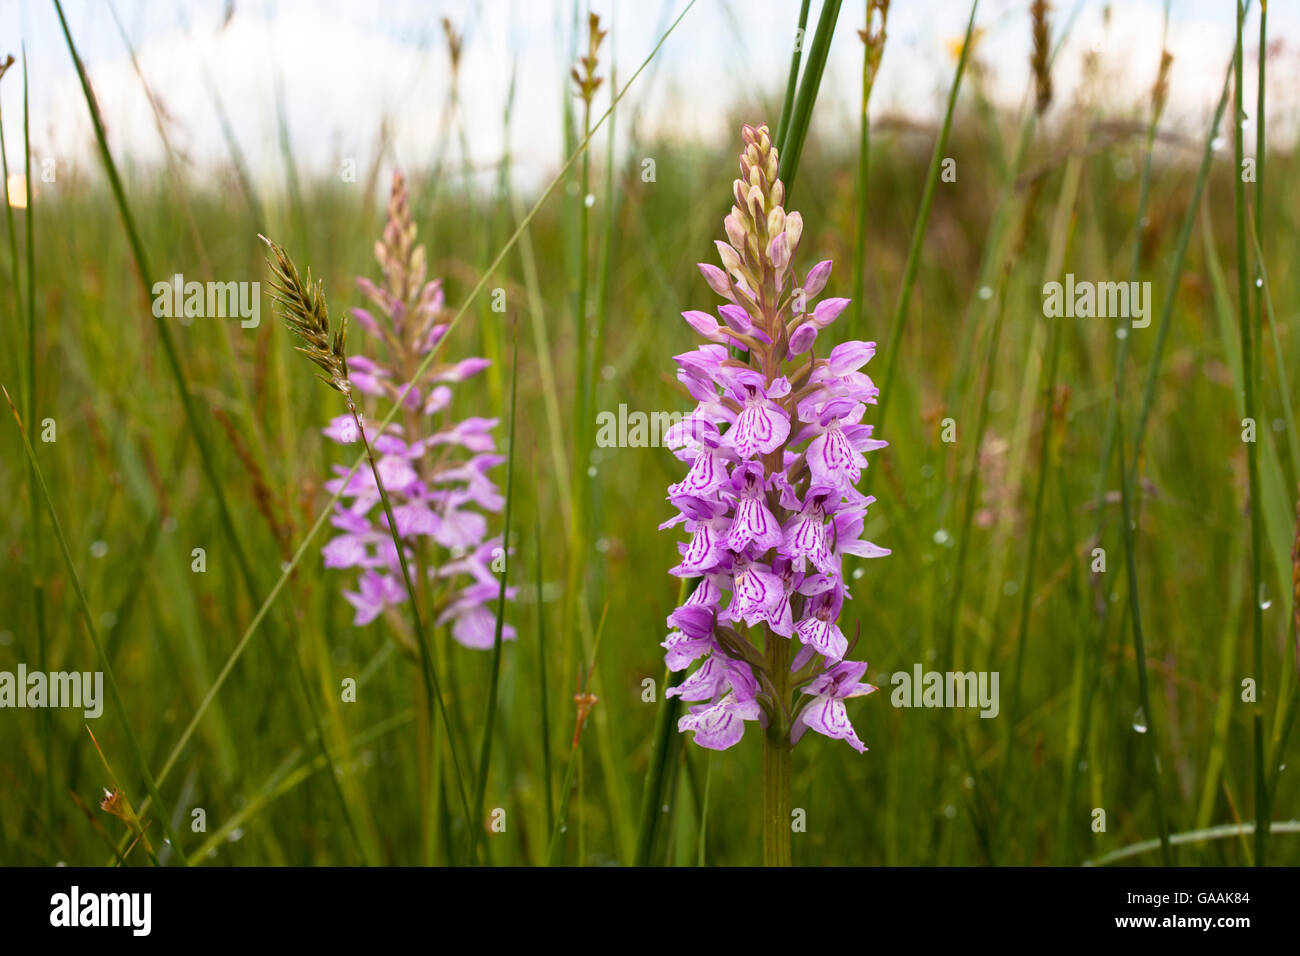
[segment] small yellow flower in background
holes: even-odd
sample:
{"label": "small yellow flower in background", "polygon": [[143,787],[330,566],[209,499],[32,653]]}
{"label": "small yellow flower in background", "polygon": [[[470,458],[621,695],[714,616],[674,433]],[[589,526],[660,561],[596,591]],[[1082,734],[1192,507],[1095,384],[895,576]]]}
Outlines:
{"label": "small yellow flower in background", "polygon": [[[947,54],[952,61],[956,62],[962,55],[964,44],[964,34],[946,41]],[[972,49],[972,54],[974,54],[985,32],[984,28],[975,27],[972,33],[971,39]]]}

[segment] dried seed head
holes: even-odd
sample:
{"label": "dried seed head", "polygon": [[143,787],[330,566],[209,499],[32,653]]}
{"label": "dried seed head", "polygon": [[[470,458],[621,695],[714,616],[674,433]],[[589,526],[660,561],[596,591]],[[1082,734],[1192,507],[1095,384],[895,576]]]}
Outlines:
{"label": "dried seed head", "polygon": [[119,818],[125,822],[130,823],[133,815],[123,792],[119,789],[107,790],[106,788],[104,797],[99,806],[101,810]]}
{"label": "dried seed head", "polygon": [[1156,80],[1152,92],[1153,113],[1157,118],[1162,114],[1167,101],[1169,72],[1172,64],[1173,56],[1168,50],[1163,50]]}
{"label": "dried seed head", "polygon": [[446,42],[450,60],[451,71],[453,75],[458,74],[463,43],[463,36],[457,33],[449,18],[443,16],[441,23]]}
{"label": "dried seed head", "polygon": [[595,76],[599,63],[599,49],[608,32],[600,29],[600,16],[595,13],[590,13],[588,18],[589,38],[587,54],[578,60],[581,71],[576,67],[571,70],[571,75],[578,87],[578,94],[589,107],[596,91],[603,82],[603,78]]}
{"label": "dried seed head", "polygon": [[866,59],[864,81],[869,89],[873,84],[879,69],[886,37],[886,29],[890,0],[868,0],[866,15],[866,28],[857,31],[859,37],[866,47]]}
{"label": "dried seed head", "polygon": [[1049,16],[1051,5],[1045,0],[1034,0],[1031,6],[1031,11],[1033,46],[1031,57],[1031,65],[1035,81],[1036,93],[1036,112],[1041,116],[1052,102],[1053,90],[1050,69],[1050,42],[1051,28]]}
{"label": "dried seed head", "polygon": [[577,747],[580,741],[582,731],[586,720],[599,698],[593,694],[585,691],[574,695],[573,699],[577,705],[577,716],[572,744],[573,748]]}
{"label": "dried seed head", "polygon": [[317,377],[348,398],[351,394],[346,358],[346,315],[332,336],[322,282],[311,283],[310,272],[305,283],[282,248],[264,236],[258,235],[271,249],[274,259],[270,261],[273,273],[272,300],[278,304],[287,324],[303,343],[298,349],[309,357],[324,373]]}

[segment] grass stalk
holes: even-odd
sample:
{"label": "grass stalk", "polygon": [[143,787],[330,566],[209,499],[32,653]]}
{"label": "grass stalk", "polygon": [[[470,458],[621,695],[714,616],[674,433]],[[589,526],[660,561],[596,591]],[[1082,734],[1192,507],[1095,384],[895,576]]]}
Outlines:
{"label": "grass stalk", "polygon": [[119,689],[111,663],[100,639],[97,626],[51,498],[24,423],[7,390],[0,386],[18,427],[24,450],[36,479],[38,489],[46,507],[46,512],[73,588],[86,629],[100,662],[113,706],[117,711],[124,732],[164,831],[174,851],[183,864],[187,862],[177,834],[172,825],[170,813],[158,790],[158,785],[150,771],[147,759],[136,735]]}
{"label": "grass stalk", "polygon": [[490,679],[480,744],[477,776],[474,799],[474,816],[470,818],[473,840],[477,843],[483,831],[482,814],[489,772],[498,703],[505,607],[510,565],[510,535],[514,502],[513,479],[516,444],[518,361],[518,349],[516,340],[512,352],[511,396],[511,422],[509,436],[502,545],[504,554],[490,667]]}
{"label": "grass stalk", "polygon": [[947,101],[943,122],[931,156],[919,211],[914,225],[898,297],[891,321],[886,348],[886,366],[882,381],[879,401],[875,413],[875,419],[882,427],[886,420],[886,412],[893,390],[892,386],[901,349],[901,337],[905,326],[927,227],[942,164],[946,151],[956,104],[965,70],[969,58],[979,0],[973,0],[964,38]]}

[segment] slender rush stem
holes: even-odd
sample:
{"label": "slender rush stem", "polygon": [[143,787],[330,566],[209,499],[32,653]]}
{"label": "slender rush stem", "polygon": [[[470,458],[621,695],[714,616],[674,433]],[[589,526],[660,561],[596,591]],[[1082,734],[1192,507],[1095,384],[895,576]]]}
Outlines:
{"label": "slender rush stem", "polygon": [[811,122],[812,112],[822,80],[831,41],[842,0],[825,0],[802,79],[784,140],[778,143],[779,177],[785,185],[785,200],[789,202],[802,149]]}
{"label": "slender rush stem", "polygon": [[[514,500],[513,481],[517,411],[516,402],[517,392],[518,350],[517,339],[513,345],[512,358],[511,403],[511,419],[505,493],[504,521],[502,542],[503,564],[498,595],[488,697],[482,732],[474,801],[475,821],[481,818],[489,773],[498,697],[504,623],[504,614],[509,574],[509,541]],[[476,843],[480,838],[483,828],[476,823],[471,832]]]}
{"label": "slender rush stem", "polygon": [[[426,705],[431,709],[432,703],[436,702],[444,728],[449,726],[447,712],[440,684],[431,659],[430,646],[418,605],[417,594],[388,494],[380,477],[372,448],[366,434],[361,414],[350,394],[345,394],[347,408],[355,423],[363,445],[365,455],[375,481],[397,554],[405,586],[410,598],[415,637],[427,690]],[[471,813],[461,765],[453,736],[448,732],[447,741],[456,775],[456,785],[467,825],[473,829],[477,825]],[[471,845],[471,853],[476,844],[475,840]]]}
{"label": "slender rush stem", "polygon": [[1163,863],[1167,866],[1173,865],[1168,822],[1165,812],[1154,717],[1151,707],[1139,596],[1133,510],[1133,502],[1136,468],[1131,472],[1125,468],[1123,417],[1121,410],[1117,427],[1119,464],[1122,483],[1121,487],[1122,517],[1129,596],[1129,618],[1132,624],[1135,660],[1138,683],[1141,727],[1140,732],[1146,742],[1153,775],[1153,796],[1156,812]]}
{"label": "slender rush stem", "polygon": [[[661,813],[660,809],[667,775],[668,756],[677,738],[677,723],[681,707],[680,697],[668,697],[665,691],[681,684],[686,675],[685,670],[666,672],[662,686],[664,693],[656,718],[651,755],[644,785],[634,860],[635,867],[649,865]],[[701,578],[683,578],[679,587],[677,606],[681,606],[694,591]]]}
{"label": "slender rush stem", "polygon": [[[1247,217],[1244,163],[1244,59],[1243,50],[1245,9],[1242,0],[1238,0],[1234,57],[1234,147],[1235,153],[1234,196],[1238,292],[1245,419],[1257,422],[1256,405],[1260,381],[1259,351],[1261,328],[1259,308],[1252,324],[1247,244]],[[1249,502],[1249,530],[1251,542],[1251,619],[1252,673],[1258,687],[1263,683],[1263,610],[1261,606],[1263,533],[1258,448],[1258,440],[1247,443]],[[1257,824],[1255,835],[1255,865],[1263,865],[1269,829],[1266,822],[1267,787],[1264,765],[1264,736],[1262,706],[1257,700],[1252,713],[1255,815]],[[1265,49],[1260,49],[1260,79],[1263,80]],[[1262,154],[1262,140],[1258,148]]]}
{"label": "slender rush stem", "polygon": [[973,0],[962,48],[955,71],[947,102],[944,120],[931,157],[920,208],[914,227],[898,299],[891,322],[886,351],[886,366],[875,416],[878,423],[883,426],[901,346],[901,337],[908,312],[929,217],[939,176],[951,129],[955,107],[969,55],[979,0]]}
{"label": "slender rush stem", "polygon": [[790,121],[798,80],[799,71],[811,0],[802,0],[791,58],[791,62],[780,116],[777,127],[775,141],[779,153],[784,153],[784,138]]}
{"label": "slender rush stem", "polygon": [[[858,152],[856,225],[852,279],[852,326],[856,334],[862,334],[861,323],[863,312],[866,230],[866,221],[868,212],[867,191],[869,172],[869,151],[870,139],[868,106],[873,82],[872,65],[872,45],[864,39],[863,45],[862,90],[859,123],[859,148]],[[870,30],[869,18],[866,29]]]}

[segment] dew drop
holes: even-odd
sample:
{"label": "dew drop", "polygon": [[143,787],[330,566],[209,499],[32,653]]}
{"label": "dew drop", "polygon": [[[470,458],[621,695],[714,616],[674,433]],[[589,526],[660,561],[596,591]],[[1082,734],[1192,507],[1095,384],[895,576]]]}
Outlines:
{"label": "dew drop", "polygon": [[1127,327],[1121,326],[1116,329],[1116,335],[1117,339],[1123,340],[1128,337],[1128,331]]}
{"label": "dew drop", "polygon": [[106,542],[102,540],[97,540],[90,545],[89,551],[92,557],[97,558],[102,558],[107,554],[108,546]]}
{"label": "dew drop", "polygon": [[1139,707],[1134,715],[1132,726],[1134,731],[1140,734],[1145,734],[1148,729],[1148,723],[1146,714],[1143,708]]}
{"label": "dew drop", "polygon": [[979,288],[978,293],[979,298],[984,301],[987,301],[993,297],[993,291],[990,286],[984,285]]}
{"label": "dew drop", "polygon": [[1268,610],[1272,605],[1272,599],[1266,584],[1261,582],[1258,591],[1258,602],[1260,610]]}
{"label": "dew drop", "polygon": [[598,469],[594,466],[592,466],[587,469],[587,475],[592,478],[596,477]]}
{"label": "dew drop", "polygon": [[967,789],[973,789],[975,785],[975,779],[971,776],[966,776],[963,781],[963,786]]}
{"label": "dew drop", "polygon": [[957,811],[954,805],[950,804],[945,806],[943,812],[944,816],[948,819],[953,819],[957,815]]}
{"label": "dew drop", "polygon": [[952,541],[952,537],[946,529],[940,528],[933,533],[933,541],[939,545],[950,545]]}
{"label": "dew drop", "polygon": [[596,200],[594,194],[588,193],[585,197],[584,201],[584,205],[588,208],[594,207]]}
{"label": "dew drop", "polygon": [[1215,137],[1210,144],[1213,151],[1221,151],[1227,143],[1223,137]]}
{"label": "dew drop", "polygon": [[1263,281],[1262,277],[1256,277],[1255,284],[1256,288],[1263,288]]}
{"label": "dew drop", "polygon": [[1003,593],[1007,596],[1012,596],[1016,594],[1018,590],[1018,584],[1014,581],[1006,581],[1003,587]]}

